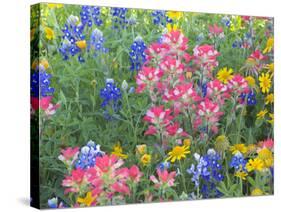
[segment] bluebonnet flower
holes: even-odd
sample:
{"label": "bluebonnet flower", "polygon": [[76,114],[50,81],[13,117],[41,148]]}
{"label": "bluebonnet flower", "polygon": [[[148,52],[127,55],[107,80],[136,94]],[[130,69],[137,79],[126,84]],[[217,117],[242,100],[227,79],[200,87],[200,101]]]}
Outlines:
{"label": "bluebonnet flower", "polygon": [[137,24],[137,20],[136,17],[132,16],[127,19],[127,23],[130,25],[134,25]]}
{"label": "bluebonnet flower", "polygon": [[54,88],[50,86],[51,82],[50,80],[52,77],[52,75],[47,73],[45,70],[40,70],[42,71],[37,70],[39,71],[35,71],[31,76],[31,95],[34,97],[41,97],[52,96],[55,90]]}
{"label": "bluebonnet flower", "polygon": [[207,94],[207,83],[203,83],[202,86],[202,95],[204,98]]}
{"label": "bluebonnet flower", "polygon": [[196,38],[196,42],[197,44],[201,44],[201,43],[205,38],[204,34],[202,33],[200,33]]}
{"label": "bluebonnet flower", "polygon": [[138,36],[134,41],[132,45],[131,46],[131,50],[129,54],[130,58],[131,67],[130,68],[131,71],[139,71],[146,60],[146,56],[145,51],[147,48],[147,47],[144,42],[142,38],[143,37]]}
{"label": "bluebonnet flower", "polygon": [[[76,16],[71,15],[67,20],[66,24],[62,30],[63,34],[62,39],[63,39],[60,45],[59,51],[63,57],[64,60],[68,60],[70,56],[74,56],[82,52],[81,51],[81,50],[76,44],[77,41],[80,41],[85,39],[85,35],[83,33],[83,26],[80,22],[78,17]],[[79,62],[83,62],[84,60],[80,54],[78,58]]]}
{"label": "bluebonnet flower", "polygon": [[170,167],[170,162],[166,161],[165,162],[161,162],[158,166],[158,168],[162,171],[166,170],[164,169],[169,169]]}
{"label": "bluebonnet flower", "polygon": [[97,56],[99,52],[100,53],[107,53],[108,51],[108,49],[104,47],[104,45],[105,39],[104,39],[102,31],[101,31],[98,29],[94,29],[91,35],[90,42],[90,44],[89,48],[93,48],[94,52],[94,56]]}
{"label": "bluebonnet flower", "polygon": [[249,32],[248,32],[244,34],[244,39],[243,37],[244,45],[244,46],[248,48],[252,46],[253,39],[252,38],[252,34]]}
{"label": "bluebonnet flower", "polygon": [[201,176],[205,176],[206,177],[210,176],[210,172],[208,170],[207,163],[204,159],[204,158],[199,155],[200,154],[195,153],[194,156],[197,162],[197,166],[196,167],[193,163],[191,166],[187,171],[188,173],[193,175],[192,178],[192,182],[196,183],[195,184],[195,187],[198,187],[199,185],[199,181]]}
{"label": "bluebonnet flower", "polygon": [[58,199],[59,198],[55,197],[51,199],[48,199],[48,204],[49,208],[58,208]]}
{"label": "bluebonnet flower", "polygon": [[245,33],[243,37],[244,38],[238,38],[233,42],[232,47],[233,48],[250,48],[252,45],[253,41],[251,33],[247,32],[249,33]]}
{"label": "bluebonnet flower", "polygon": [[241,39],[236,39],[232,44],[232,48],[242,48],[243,44]]}
{"label": "bluebonnet flower", "polygon": [[99,157],[104,155],[104,152],[100,150],[100,145],[96,144],[94,141],[90,140],[87,144],[81,148],[80,153],[77,160],[75,165],[77,169],[78,168],[83,169],[87,169],[91,167],[95,166],[96,157]]}
{"label": "bluebonnet flower", "polygon": [[121,103],[120,101],[122,97],[122,94],[120,88],[116,87],[115,83],[114,85],[114,80],[107,80],[105,87],[100,90],[100,96],[103,100],[103,101],[101,105],[105,110],[104,116],[105,114],[105,118],[110,119],[111,115],[117,112],[118,112],[121,107]]}
{"label": "bluebonnet flower", "polygon": [[174,21],[166,15],[166,11],[158,10],[154,10],[156,11],[153,11],[151,15],[153,16],[153,23],[156,25],[161,25],[165,27],[167,27],[165,26],[169,23],[171,23]]}
{"label": "bluebonnet flower", "polygon": [[221,23],[225,25],[226,27],[230,27],[231,23],[230,18],[228,16],[224,16],[221,20]]}
{"label": "bluebonnet flower", "polygon": [[83,25],[84,28],[86,26],[91,27],[94,23],[97,26],[101,26],[103,22],[100,16],[101,16],[101,11],[100,7],[94,6],[82,6],[81,12],[80,13],[81,21]]}
{"label": "bluebonnet flower", "polygon": [[256,105],[257,101],[256,99],[256,95],[254,91],[252,90],[251,89],[250,93],[247,94],[243,93],[240,95],[240,97],[242,101],[242,103],[244,103],[246,98],[247,98],[247,103],[246,101],[247,105],[253,106]]}
{"label": "bluebonnet flower", "polygon": [[128,23],[128,21],[126,17],[128,10],[127,8],[111,8],[111,12],[113,24],[113,28],[117,29],[120,28],[125,28]]}
{"label": "bluebonnet flower", "polygon": [[131,94],[135,92],[135,88],[133,86],[131,87],[130,88],[128,93]]}
{"label": "bluebonnet flower", "polygon": [[209,149],[206,155],[203,156],[199,156],[201,155],[195,153],[194,156],[197,162],[197,165],[192,164],[190,168],[187,171],[187,173],[192,174],[192,182],[194,182],[195,186],[196,187],[200,187],[200,179],[202,182],[201,187],[201,191],[204,198],[208,198],[210,194],[212,194],[217,197],[220,193],[217,191],[216,186],[217,182],[221,182],[224,178],[223,174],[221,173],[222,171],[221,158],[218,153],[213,150],[214,149]]}
{"label": "bluebonnet flower", "polygon": [[232,158],[229,165],[230,165],[230,168],[234,168],[236,172],[237,171],[245,171],[245,172],[247,171],[245,167],[247,163],[247,161],[241,153],[240,152],[236,154],[232,157]]}

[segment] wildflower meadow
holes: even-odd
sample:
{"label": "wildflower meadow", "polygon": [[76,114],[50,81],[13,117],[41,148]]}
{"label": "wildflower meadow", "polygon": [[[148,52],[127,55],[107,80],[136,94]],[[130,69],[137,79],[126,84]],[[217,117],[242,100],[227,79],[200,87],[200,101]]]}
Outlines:
{"label": "wildflower meadow", "polygon": [[116,8],[107,7],[54,4],[43,3],[31,6],[31,79],[31,180],[31,205],[42,208],[63,208],[127,204],[216,198],[270,195],[274,194],[274,49],[273,18],[187,12]]}

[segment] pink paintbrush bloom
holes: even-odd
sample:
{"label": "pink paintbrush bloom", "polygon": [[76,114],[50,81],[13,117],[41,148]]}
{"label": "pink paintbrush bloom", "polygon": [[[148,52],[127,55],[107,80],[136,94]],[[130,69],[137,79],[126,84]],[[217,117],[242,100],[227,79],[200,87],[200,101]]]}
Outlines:
{"label": "pink paintbrush bloom", "polygon": [[209,28],[209,32],[213,34],[218,35],[221,33],[223,33],[223,28],[218,26],[217,24],[212,25],[214,26],[210,25]]}
{"label": "pink paintbrush bloom", "polygon": [[143,66],[141,71],[139,71],[137,76],[136,77],[136,81],[138,88],[137,86],[136,92],[138,93],[142,93],[145,89],[149,90],[153,90],[155,86],[160,79],[163,74],[163,73],[160,69],[156,68],[148,67]]}
{"label": "pink paintbrush bloom", "polygon": [[130,190],[126,183],[125,183],[121,181],[117,181],[111,185],[111,189],[115,192],[123,193],[127,195],[131,194],[130,193]]}
{"label": "pink paintbrush bloom", "polygon": [[96,158],[96,167],[97,171],[102,172],[108,172],[112,170],[114,170],[118,168],[123,165],[123,161],[113,154],[109,156],[107,155],[106,155],[99,157]]}
{"label": "pink paintbrush bloom", "polygon": [[264,61],[269,57],[263,55],[260,50],[255,50],[248,58],[246,61],[246,66],[249,72],[253,75],[258,75],[260,70],[262,70],[264,65]]}
{"label": "pink paintbrush bloom", "polygon": [[180,126],[178,122],[174,122],[176,123],[171,124],[166,127],[166,131],[169,136],[177,136],[175,135],[185,137],[189,135],[185,132],[184,132],[182,128],[180,128]]}
{"label": "pink paintbrush bloom", "polygon": [[225,99],[229,98],[231,96],[229,91],[227,85],[224,84],[217,79],[214,80],[207,83],[207,90],[206,97],[210,98],[214,98],[220,105],[224,104]]}
{"label": "pink paintbrush bloom", "polygon": [[245,80],[245,78],[238,74],[234,75],[232,79],[228,81],[228,87],[229,91],[230,91],[234,94],[238,95],[238,96],[242,93],[248,93],[250,91],[249,88],[247,80]]}
{"label": "pink paintbrush bloom", "polygon": [[220,54],[216,49],[215,51],[214,46],[210,45],[203,45],[199,46],[196,46],[193,50],[194,62],[202,68],[208,70],[208,71],[212,71],[213,69],[214,68],[218,66],[218,63],[217,58]]}
{"label": "pink paintbrush bloom", "polygon": [[42,97],[39,101],[38,99],[39,103],[39,107],[38,107],[37,102],[35,107],[35,102],[36,102],[38,101],[34,99],[33,101],[36,101],[32,104],[34,104],[34,107],[39,108],[43,110],[44,110],[46,115],[49,116],[53,115],[60,106],[60,104],[55,104],[55,105],[51,103],[53,97],[52,96],[48,96],[46,97]]}
{"label": "pink paintbrush bloom", "polygon": [[198,105],[197,118],[195,121],[195,128],[202,124],[207,124],[208,127],[215,133],[219,132],[218,131],[218,127],[217,126],[220,116],[223,115],[223,111],[222,113],[220,110],[219,104],[216,103],[212,101],[208,98],[206,98]]}
{"label": "pink paintbrush bloom", "polygon": [[168,44],[162,43],[154,43],[150,45],[145,51],[145,52],[147,56],[146,60],[147,59],[149,61],[154,58],[158,57],[161,58],[165,57],[167,53],[170,49],[170,46]]}
{"label": "pink paintbrush bloom", "polygon": [[171,46],[171,49],[172,47],[174,51],[179,51],[177,50],[184,51],[188,48],[187,42],[188,44],[188,38],[183,35],[180,31],[171,31],[171,32],[165,35],[164,34],[163,42]]}
{"label": "pink paintbrush bloom", "polygon": [[60,160],[65,163],[65,164],[69,166],[73,164],[73,163],[78,157],[79,151],[79,147],[73,147],[75,148],[69,147],[65,149],[62,149],[61,151],[61,155],[57,158]]}
{"label": "pink paintbrush bloom", "polygon": [[148,122],[154,124],[158,124],[165,125],[169,123],[173,118],[173,116],[171,114],[172,110],[170,109],[164,109],[164,106],[162,105],[160,106],[154,106],[149,109],[146,114],[144,118],[143,119]]}
{"label": "pink paintbrush bloom", "polygon": [[163,70],[165,75],[174,76],[180,76],[184,71],[184,66],[181,62],[180,60],[175,59],[171,57],[167,57],[160,65],[161,70]]}
{"label": "pink paintbrush bloom", "polygon": [[143,176],[143,173],[141,172],[140,171],[138,167],[139,166],[133,165],[129,170],[129,175],[130,179],[134,182],[139,182],[141,177]]}
{"label": "pink paintbrush bloom", "polygon": [[223,38],[224,36],[223,28],[218,26],[219,25],[214,24],[213,27],[211,24],[209,27],[209,34],[210,38],[216,37]]}
{"label": "pink paintbrush bloom", "polygon": [[156,127],[151,125],[149,125],[147,130],[145,131],[144,135],[154,135],[158,133],[156,132],[158,132]]}
{"label": "pink paintbrush bloom", "polygon": [[193,83],[184,83],[186,84],[181,84],[176,86],[172,89],[164,93],[163,99],[169,101],[179,101],[185,106],[187,106],[201,99],[200,97],[195,91],[193,87]]}
{"label": "pink paintbrush bloom", "polygon": [[217,104],[213,102],[208,98],[205,98],[204,101],[201,102],[198,106],[198,115],[203,116],[207,116],[211,118],[214,114],[215,115],[221,114],[219,110],[220,109],[218,104]]}
{"label": "pink paintbrush bloom", "polygon": [[260,61],[263,60],[267,59],[267,57],[262,54],[260,50],[255,50],[249,57],[249,58]]}
{"label": "pink paintbrush bloom", "polygon": [[65,193],[67,193],[71,192],[75,193],[79,192],[81,185],[87,182],[87,177],[86,179],[85,171],[81,169],[77,168],[79,169],[72,170],[72,171],[70,176],[66,176],[62,182],[62,186],[65,187],[67,187],[67,189],[65,189]]}
{"label": "pink paintbrush bloom", "polygon": [[272,149],[274,148],[274,140],[271,138],[269,138],[265,140],[259,142],[258,144],[261,148],[265,148]]}
{"label": "pink paintbrush bloom", "polygon": [[164,188],[168,187],[172,187],[174,184],[176,173],[175,171],[169,173],[165,168],[162,172],[160,169],[157,169],[158,180],[154,175],[150,176],[150,180],[154,183],[156,188],[160,188],[160,187]]}

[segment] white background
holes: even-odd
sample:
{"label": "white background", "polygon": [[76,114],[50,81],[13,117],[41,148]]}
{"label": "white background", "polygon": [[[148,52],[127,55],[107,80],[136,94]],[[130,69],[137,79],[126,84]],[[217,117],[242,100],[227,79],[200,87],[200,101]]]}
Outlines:
{"label": "white background", "polygon": [[[0,212],[13,211],[34,211],[35,209],[28,207],[29,189],[29,73],[29,5],[38,1],[26,0],[2,0],[0,8],[0,55],[0,102],[0,145]],[[108,207],[102,207],[82,209],[69,209],[66,211],[108,211],[115,210],[124,212],[129,211],[197,211],[244,211],[276,211],[281,202],[281,198],[280,167],[281,163],[280,146],[280,126],[280,114],[281,110],[280,103],[281,90],[280,61],[281,54],[280,49],[281,12],[278,0],[140,0],[136,1],[132,0],[69,0],[60,2],[64,3],[87,4],[94,4],[140,8],[163,9],[203,12],[235,14],[244,15],[275,16],[275,22],[275,135],[275,195],[267,197],[245,198],[236,198],[220,200],[211,200],[165,203],[161,203]]]}

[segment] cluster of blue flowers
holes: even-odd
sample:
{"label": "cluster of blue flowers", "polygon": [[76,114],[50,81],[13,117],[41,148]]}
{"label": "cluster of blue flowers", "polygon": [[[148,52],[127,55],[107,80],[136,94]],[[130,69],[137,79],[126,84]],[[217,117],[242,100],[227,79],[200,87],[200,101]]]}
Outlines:
{"label": "cluster of blue flowers", "polygon": [[233,48],[248,48],[252,46],[252,42],[253,42],[252,38],[251,33],[245,33],[243,38],[238,38],[233,42],[232,47]]}
{"label": "cluster of blue flowers", "polygon": [[158,168],[162,171],[163,171],[170,168],[171,165],[170,162],[166,161],[165,162],[161,162],[158,166]]}
{"label": "cluster of blue flowers", "polygon": [[45,70],[37,70],[39,71],[35,71],[31,76],[31,96],[36,97],[40,97],[52,96],[55,90],[50,84],[51,84],[50,78],[51,80],[52,76],[52,75],[47,73]]}
{"label": "cluster of blue flowers", "polygon": [[201,87],[202,97],[205,97],[207,94],[207,83],[203,83]]}
{"label": "cluster of blue flowers", "polygon": [[230,168],[234,168],[235,171],[242,171],[246,172],[247,171],[246,168],[247,161],[241,153],[238,153],[234,155],[231,160],[229,166],[230,164]]}
{"label": "cluster of blue flowers", "polygon": [[247,97],[247,102],[246,100],[247,105],[253,106],[256,105],[257,101],[256,99],[256,95],[254,91],[252,89],[248,94],[242,93],[240,96],[241,99],[244,104],[245,101]]}
{"label": "cluster of blue flowers", "polygon": [[128,23],[128,19],[126,17],[128,10],[127,8],[111,8],[111,14],[112,16],[113,28],[117,29],[120,28],[122,29],[127,27],[126,26]]}
{"label": "cluster of blue flowers", "polygon": [[104,152],[100,150],[100,145],[96,144],[95,142],[90,140],[87,144],[81,148],[78,158],[75,164],[75,167],[78,168],[83,169],[87,169],[91,167],[95,166],[96,157],[103,156],[104,154]]}
{"label": "cluster of blue flowers", "polygon": [[196,44],[198,44],[198,45],[202,43],[204,41],[205,37],[203,33],[202,33],[198,34],[198,36],[196,38]]}
{"label": "cluster of blue flowers", "polygon": [[172,19],[167,16],[165,11],[160,10],[156,10],[154,11],[153,11],[151,15],[153,16],[153,23],[156,25],[161,25],[165,27],[167,27],[165,26],[169,23],[172,23],[173,21]]}
{"label": "cluster of blue flowers", "polygon": [[145,51],[147,48],[147,47],[144,42],[142,38],[143,37],[138,36],[134,41],[132,45],[131,44],[131,49],[129,54],[130,58],[131,67],[130,68],[131,71],[139,71],[146,60],[146,56]]}
{"label": "cluster of blue flowers", "polygon": [[121,106],[121,102],[120,101],[122,97],[122,94],[120,88],[119,88],[114,84],[114,80],[112,79],[108,79],[107,78],[105,87],[100,90],[100,96],[103,100],[102,104],[100,105],[105,109],[104,113],[105,111],[104,115],[106,119],[110,119],[112,116],[112,114],[116,113],[120,110]]}
{"label": "cluster of blue flowers", "polygon": [[187,173],[192,174],[192,182],[194,182],[195,186],[196,187],[200,187],[200,178],[202,181],[201,190],[203,197],[204,198],[208,198],[212,196],[212,195],[216,197],[220,195],[220,193],[216,188],[216,186],[217,182],[221,182],[224,178],[223,174],[221,173],[222,171],[221,158],[219,154],[214,151],[216,150],[210,149],[209,149],[206,155],[202,156],[202,158],[199,154],[195,154],[195,158],[197,162],[197,165],[192,164],[190,168],[187,171]]}
{"label": "cluster of blue flowers", "polygon": [[108,51],[108,49],[104,47],[104,45],[105,39],[104,39],[102,31],[101,31],[98,29],[94,29],[91,35],[90,40],[90,46],[87,48],[93,48],[94,52],[94,56],[97,56],[99,52],[100,53],[107,53]]}
{"label": "cluster of blue flowers", "polygon": [[221,23],[223,24],[227,27],[230,27],[231,23],[230,18],[228,16],[224,16],[223,18],[222,16]]}
{"label": "cluster of blue flowers", "polygon": [[[59,51],[63,57],[64,60],[68,60],[70,56],[74,56],[80,53],[81,53],[81,49],[76,45],[76,42],[85,39],[85,35],[83,33],[83,26],[80,22],[78,17],[76,16],[71,15],[67,20],[67,22],[62,30],[63,33],[63,37],[62,35],[63,40],[61,43],[61,48],[60,46]],[[84,60],[81,54],[77,57],[80,62],[84,62]]]}
{"label": "cluster of blue flowers", "polygon": [[101,11],[100,7],[94,6],[82,6],[81,12],[80,13],[81,21],[84,27],[86,26],[91,27],[94,23],[96,26],[100,26],[104,23],[103,22],[101,18]]}

